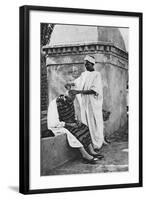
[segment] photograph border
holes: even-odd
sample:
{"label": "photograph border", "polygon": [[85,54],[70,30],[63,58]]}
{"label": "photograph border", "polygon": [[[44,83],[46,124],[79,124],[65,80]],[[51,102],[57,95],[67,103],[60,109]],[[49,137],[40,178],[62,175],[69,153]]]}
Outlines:
{"label": "photograph border", "polygon": [[[131,12],[99,10],[84,9],[74,8],[52,7],[38,6],[30,6],[26,5],[28,6],[23,6],[19,8],[19,51],[20,58],[19,63],[20,68],[19,71],[19,90],[20,94],[19,99],[20,104],[19,111],[19,192],[25,194],[46,193],[59,192],[78,191],[89,190],[110,189],[121,188],[142,187],[143,183],[142,151],[143,142],[142,141],[142,108],[142,82],[143,84],[142,77],[142,41],[143,33],[142,35],[143,27],[143,14],[139,12]],[[29,180],[30,176],[29,170],[30,160],[30,148],[29,144],[30,140],[29,138],[30,118],[29,114],[30,110],[30,104],[29,100],[30,94],[29,95],[30,90],[29,63],[30,58],[29,54],[30,50],[29,51],[30,43],[29,33],[30,19],[30,11],[63,12],[67,13],[90,14],[112,15],[116,16],[137,17],[139,18],[139,182],[137,183],[121,184],[89,186],[73,187],[62,188],[40,189],[35,189],[31,190],[29,186],[30,186]]]}

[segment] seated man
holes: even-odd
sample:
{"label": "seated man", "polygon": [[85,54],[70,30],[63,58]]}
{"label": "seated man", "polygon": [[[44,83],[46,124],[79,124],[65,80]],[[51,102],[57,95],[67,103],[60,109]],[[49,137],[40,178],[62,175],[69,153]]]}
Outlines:
{"label": "seated man", "polygon": [[[102,159],[104,157],[101,155],[96,153],[93,148],[92,146],[90,133],[88,127],[84,124],[77,120],[76,121],[75,115],[74,104],[73,102],[75,97],[76,96],[69,92],[68,91],[68,95],[61,95],[55,100],[56,104],[58,117],[58,122],[56,119],[56,123],[52,124],[51,119],[54,120],[53,117],[53,113],[49,112],[50,110],[48,107],[48,128],[55,127],[62,127],[69,131],[79,142],[79,143],[78,147],[81,153],[83,158],[86,163],[95,164],[97,163],[98,159]],[[69,143],[70,145],[70,140]]]}

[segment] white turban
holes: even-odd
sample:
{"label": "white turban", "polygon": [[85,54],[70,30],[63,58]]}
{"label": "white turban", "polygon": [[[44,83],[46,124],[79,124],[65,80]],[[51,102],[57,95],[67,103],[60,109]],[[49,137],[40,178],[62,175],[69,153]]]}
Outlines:
{"label": "white turban", "polygon": [[88,55],[86,55],[84,59],[85,61],[89,61],[90,63],[95,64],[95,58]]}

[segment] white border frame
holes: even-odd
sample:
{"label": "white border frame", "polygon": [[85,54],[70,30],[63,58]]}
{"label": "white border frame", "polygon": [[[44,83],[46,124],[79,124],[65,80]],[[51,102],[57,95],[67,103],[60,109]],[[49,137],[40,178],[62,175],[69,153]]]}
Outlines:
{"label": "white border frame", "polygon": [[[30,189],[38,189],[59,188],[87,186],[121,184],[138,183],[139,181],[139,114],[139,47],[139,17],[125,17],[119,16],[86,14],[70,13],[49,12],[39,11],[30,11]],[[129,102],[129,168],[129,172],[108,173],[104,173],[77,175],[46,176],[41,177],[40,174],[40,22],[49,23],[77,24],[87,25],[110,26],[125,27],[129,27],[130,32],[129,35]]]}

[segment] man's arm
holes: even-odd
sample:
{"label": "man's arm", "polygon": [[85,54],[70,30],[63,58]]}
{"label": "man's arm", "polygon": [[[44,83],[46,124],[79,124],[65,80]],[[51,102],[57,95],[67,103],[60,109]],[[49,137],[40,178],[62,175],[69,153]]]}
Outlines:
{"label": "man's arm", "polygon": [[93,90],[83,90],[82,89],[81,94],[88,95],[93,95],[91,94],[95,95],[99,95]]}
{"label": "man's arm", "polygon": [[93,90],[70,90],[69,92],[74,95],[78,94],[91,95],[99,95]]}

